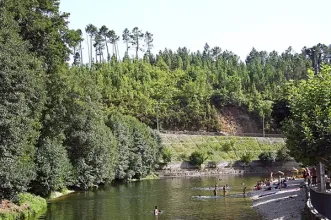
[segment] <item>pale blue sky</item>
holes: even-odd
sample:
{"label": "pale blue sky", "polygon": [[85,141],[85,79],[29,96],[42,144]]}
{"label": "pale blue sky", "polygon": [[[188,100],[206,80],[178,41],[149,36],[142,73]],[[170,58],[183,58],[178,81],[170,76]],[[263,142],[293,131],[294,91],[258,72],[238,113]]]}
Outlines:
{"label": "pale blue sky", "polygon": [[[70,28],[85,30],[85,26],[90,23],[98,27],[105,25],[109,28],[114,30],[118,35],[122,35],[123,30],[127,28],[131,30],[136,26],[144,31],[148,31],[154,34],[154,48],[151,52],[156,53],[166,47],[173,50],[185,46],[191,51],[202,50],[206,41],[211,47],[219,46],[224,50],[231,50],[244,60],[253,47],[259,50],[282,52],[290,46],[298,52],[305,46],[312,46],[318,43],[330,44],[331,38],[331,0],[200,0],[83,0],[61,0],[60,7],[61,11],[70,13]],[[120,43],[119,48],[122,56],[125,49],[124,44]],[[86,55],[83,62],[87,62]]]}

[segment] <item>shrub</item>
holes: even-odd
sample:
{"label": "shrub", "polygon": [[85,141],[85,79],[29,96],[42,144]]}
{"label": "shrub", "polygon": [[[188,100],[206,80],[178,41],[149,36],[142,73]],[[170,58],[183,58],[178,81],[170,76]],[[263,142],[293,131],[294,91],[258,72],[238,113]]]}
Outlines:
{"label": "shrub", "polygon": [[270,163],[274,162],[276,158],[276,154],[273,152],[263,152],[258,156],[259,158],[259,160],[265,163]]}
{"label": "shrub", "polygon": [[194,151],[189,157],[189,161],[192,165],[196,165],[196,166],[200,167],[203,162],[207,160],[208,156],[206,156],[206,154],[202,151]]}
{"label": "shrub", "polygon": [[289,150],[285,147],[287,146],[283,146],[282,148],[277,151],[276,160],[278,161],[285,162],[290,160],[291,158],[289,154]]}
{"label": "shrub", "polygon": [[233,143],[228,142],[224,142],[222,145],[222,151],[227,152],[229,152],[231,150],[232,144]]}
{"label": "shrub", "polygon": [[252,162],[252,155],[249,153],[245,153],[247,154],[243,154],[240,159],[240,161],[241,161],[246,165],[247,165]]}
{"label": "shrub", "polygon": [[172,160],[173,153],[170,147],[165,147],[163,150],[162,154],[162,158],[165,163],[170,163]]}

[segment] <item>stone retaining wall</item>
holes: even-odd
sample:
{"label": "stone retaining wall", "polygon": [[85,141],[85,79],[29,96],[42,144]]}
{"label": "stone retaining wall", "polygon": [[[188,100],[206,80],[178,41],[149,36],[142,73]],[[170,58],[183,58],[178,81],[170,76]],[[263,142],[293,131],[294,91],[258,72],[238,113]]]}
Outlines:
{"label": "stone retaining wall", "polygon": [[222,162],[218,162],[217,164],[213,164],[213,166],[208,165],[208,164],[200,169],[192,165],[187,162],[175,162],[168,164],[161,164],[158,172],[160,177],[169,177],[192,176],[209,176],[216,175],[239,174],[251,173],[262,174],[269,174],[271,171],[275,173],[278,171],[281,171],[285,173],[285,175],[292,176],[292,171],[291,173],[292,167],[299,168],[299,164],[294,161],[290,161],[285,163],[280,163],[276,162],[271,165],[266,166],[259,161],[254,161],[247,166],[243,166],[242,162],[229,162],[226,161]]}

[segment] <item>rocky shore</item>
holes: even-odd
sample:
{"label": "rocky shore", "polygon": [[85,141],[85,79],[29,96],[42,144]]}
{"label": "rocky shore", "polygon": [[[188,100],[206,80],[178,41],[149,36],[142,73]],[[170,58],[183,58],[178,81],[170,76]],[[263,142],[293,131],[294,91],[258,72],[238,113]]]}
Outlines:
{"label": "rocky shore", "polygon": [[[282,190],[275,194],[267,195],[268,191],[261,192],[260,194],[254,194],[254,192],[250,194],[253,200],[253,208],[259,213],[263,216],[263,219],[270,220],[301,220],[301,216],[303,211],[305,207],[306,200],[306,196],[305,189],[299,187],[303,183],[303,179],[288,181],[288,188]],[[258,197],[260,196],[262,192],[262,196]]]}

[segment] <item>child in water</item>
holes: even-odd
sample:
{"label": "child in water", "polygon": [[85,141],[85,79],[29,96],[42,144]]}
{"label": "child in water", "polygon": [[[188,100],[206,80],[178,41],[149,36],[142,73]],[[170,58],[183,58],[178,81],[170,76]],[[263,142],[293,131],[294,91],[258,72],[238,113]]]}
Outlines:
{"label": "child in water", "polygon": [[160,212],[161,214],[161,211],[157,209],[159,208],[156,206],[155,205],[154,214],[156,217]]}

